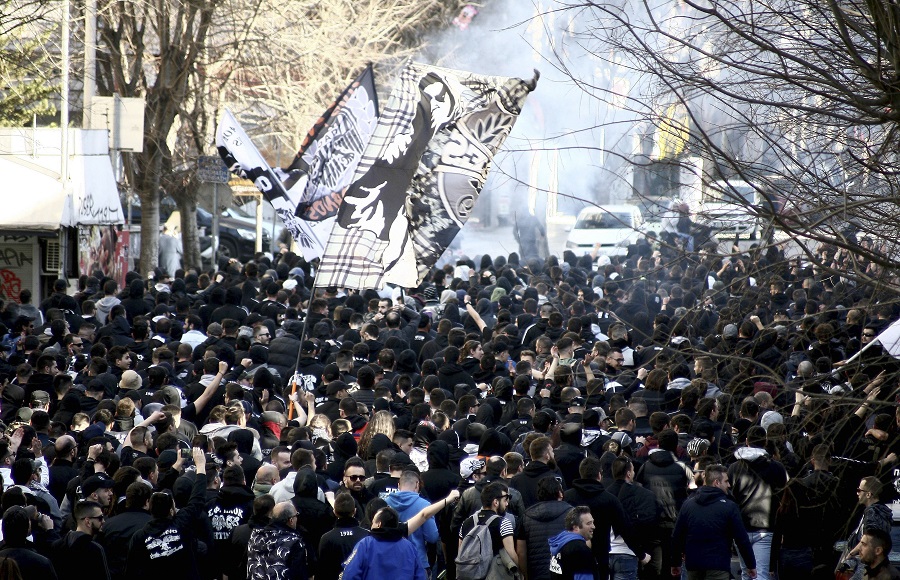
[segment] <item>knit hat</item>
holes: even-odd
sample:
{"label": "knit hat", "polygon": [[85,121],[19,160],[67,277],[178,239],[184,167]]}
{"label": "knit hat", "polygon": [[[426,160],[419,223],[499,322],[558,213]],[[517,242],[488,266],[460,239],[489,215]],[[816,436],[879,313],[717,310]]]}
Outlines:
{"label": "knit hat", "polygon": [[474,473],[481,471],[486,465],[484,460],[477,457],[470,457],[462,460],[460,464],[460,476],[467,480]]}
{"label": "knit hat", "polygon": [[767,411],[760,421],[760,424],[767,432],[769,427],[773,424],[778,423],[783,423],[783,418],[781,414],[776,411]]}
{"label": "knit hat", "polygon": [[141,388],[141,377],[142,376],[130,369],[122,373],[122,377],[119,381],[119,388],[125,391],[132,391]]}
{"label": "knit hat", "polygon": [[710,448],[710,441],[703,438],[695,438],[688,443],[687,448],[688,455],[693,458],[698,457]]}

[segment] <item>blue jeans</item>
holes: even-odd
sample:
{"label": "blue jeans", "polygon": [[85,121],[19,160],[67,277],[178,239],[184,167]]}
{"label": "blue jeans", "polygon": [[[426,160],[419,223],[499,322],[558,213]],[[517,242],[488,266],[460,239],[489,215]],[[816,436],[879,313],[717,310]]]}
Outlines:
{"label": "blue jeans", "polygon": [[638,561],[636,556],[621,554],[609,554],[609,576],[610,580],[636,580],[638,572]]}
{"label": "blue jeans", "polygon": [[[768,531],[753,531],[748,533],[756,562],[757,580],[770,580],[769,566],[773,534]],[[742,556],[740,557],[741,573],[742,580],[751,580],[747,572],[747,568]]]}

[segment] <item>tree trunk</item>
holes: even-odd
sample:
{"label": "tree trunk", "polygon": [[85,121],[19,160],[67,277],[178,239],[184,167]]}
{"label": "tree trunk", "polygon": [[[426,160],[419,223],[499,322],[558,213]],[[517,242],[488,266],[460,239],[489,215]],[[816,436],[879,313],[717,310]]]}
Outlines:
{"label": "tree trunk", "polygon": [[181,232],[184,251],[184,264],[185,270],[192,268],[196,269],[198,272],[202,271],[198,230],[196,216],[197,204],[194,199],[180,199],[178,202],[181,218]]}
{"label": "tree trunk", "polygon": [[144,279],[158,264],[159,250],[160,204],[158,190],[154,188],[152,192],[140,191],[141,205],[141,245],[139,271]]}

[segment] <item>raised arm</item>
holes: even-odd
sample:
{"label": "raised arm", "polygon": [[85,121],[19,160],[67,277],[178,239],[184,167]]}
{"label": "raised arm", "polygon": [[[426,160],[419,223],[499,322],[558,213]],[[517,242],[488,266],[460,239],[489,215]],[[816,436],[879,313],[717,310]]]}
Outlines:
{"label": "raised arm", "polygon": [[408,534],[411,535],[420,527],[426,523],[428,519],[434,516],[444,508],[454,504],[460,498],[460,493],[458,489],[453,489],[446,498],[433,503],[427,507],[424,508],[407,522],[408,528]]}
{"label": "raised arm", "polygon": [[470,317],[478,326],[479,330],[483,331],[486,326],[486,324],[472,305],[471,303],[471,299],[467,294],[464,299],[466,311]]}
{"label": "raised arm", "polygon": [[220,361],[218,371],[214,378],[199,397],[194,402],[194,406],[197,413],[201,411],[213,396],[220,385],[223,378],[228,369],[228,363],[225,361]]}

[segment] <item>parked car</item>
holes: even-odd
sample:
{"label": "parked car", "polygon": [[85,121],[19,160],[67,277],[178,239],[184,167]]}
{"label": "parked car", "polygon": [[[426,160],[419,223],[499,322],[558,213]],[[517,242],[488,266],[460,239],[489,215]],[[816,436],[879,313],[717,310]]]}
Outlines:
{"label": "parked car", "polygon": [[[219,220],[219,229],[220,237],[219,250],[220,258],[227,258],[234,257],[243,262],[250,260],[255,256],[256,226],[251,226],[243,220],[226,217],[228,211],[223,209],[223,215]],[[210,247],[210,238],[212,231],[212,214],[203,208],[197,208],[197,224],[199,228],[203,228],[200,243],[202,251]],[[179,211],[168,205],[160,205],[160,223],[164,223],[174,215]],[[140,224],[141,218],[141,205],[133,204],[131,209],[132,213],[131,224]],[[270,234],[264,227],[262,236],[263,250],[268,250],[271,246]],[[176,214],[175,219],[179,219]]]}
{"label": "parked car", "polygon": [[[243,262],[250,260],[254,257],[257,237],[255,225],[251,226],[242,220],[219,216],[219,250],[220,258],[227,258],[234,257]],[[203,208],[197,208],[197,221],[198,227],[204,228],[205,235],[210,236],[212,232],[212,214]],[[264,251],[271,247],[270,236],[264,226],[262,234],[262,247]]]}
{"label": "parked car", "polygon": [[580,211],[573,226],[569,232],[566,248],[578,254],[590,252],[599,244],[598,253],[604,255],[625,255],[629,244],[635,243],[640,235],[644,222],[639,208],[631,205],[605,205],[597,207],[587,207]]}

